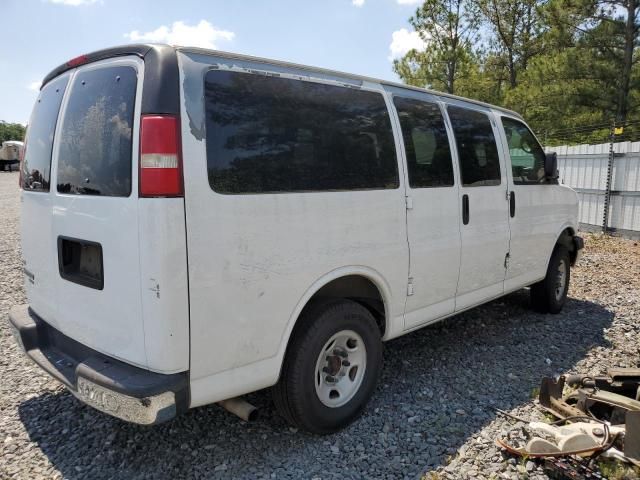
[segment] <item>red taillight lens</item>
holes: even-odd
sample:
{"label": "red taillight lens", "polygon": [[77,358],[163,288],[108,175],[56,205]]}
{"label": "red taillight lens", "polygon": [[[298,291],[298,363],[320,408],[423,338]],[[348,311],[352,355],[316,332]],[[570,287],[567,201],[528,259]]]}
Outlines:
{"label": "red taillight lens", "polygon": [[81,55],[72,59],[67,62],[67,66],[72,67],[72,68],[87,63],[89,59],[87,55]]}
{"label": "red taillight lens", "polygon": [[141,120],[140,147],[140,163],[139,188],[141,197],[178,197],[183,195],[183,188],[182,169],[179,152],[179,122],[176,117],[167,115],[144,115]]}

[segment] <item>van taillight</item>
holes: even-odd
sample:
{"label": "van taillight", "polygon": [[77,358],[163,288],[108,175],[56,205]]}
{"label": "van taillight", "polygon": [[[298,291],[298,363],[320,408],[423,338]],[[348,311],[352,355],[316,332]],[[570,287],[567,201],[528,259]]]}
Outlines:
{"label": "van taillight", "polygon": [[139,189],[141,197],[178,197],[183,195],[183,188],[182,167],[179,153],[180,149],[179,140],[179,121],[175,116],[163,115],[143,115],[141,119],[140,150]]}

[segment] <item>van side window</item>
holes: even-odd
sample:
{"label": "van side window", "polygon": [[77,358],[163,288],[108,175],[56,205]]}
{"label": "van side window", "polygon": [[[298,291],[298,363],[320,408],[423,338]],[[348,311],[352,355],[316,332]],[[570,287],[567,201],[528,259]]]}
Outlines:
{"label": "van side window", "polygon": [[209,184],[216,192],[229,194],[374,189],[393,189],[399,186],[397,159],[389,114],[383,96],[378,93],[345,87],[250,73],[210,70],[205,77],[206,143]]}
{"label": "van side window", "polygon": [[60,145],[58,157],[57,192],[81,195],[127,196],[131,193],[132,173],[132,137],[137,79],[137,72],[132,66],[113,66],[77,72],[70,91],[60,133]]}
{"label": "van side window", "polygon": [[418,100],[399,97],[394,97],[394,102],[399,116],[407,159],[409,183],[412,188],[453,186],[454,182],[452,160],[448,137],[443,117],[437,104]]}
{"label": "van side window", "polygon": [[502,122],[508,143],[511,162],[513,180],[514,184],[520,185],[533,184],[541,184],[545,178],[544,168],[545,154],[542,148],[532,133],[523,123],[508,117],[502,117]]}
{"label": "van side window", "polygon": [[501,179],[499,157],[494,135],[489,117],[485,114],[478,111],[450,105],[447,108],[455,135],[463,186],[489,186],[500,185]]}
{"label": "van side window", "polygon": [[44,86],[34,107],[29,123],[26,136],[26,145],[23,164],[23,175],[22,186],[25,190],[34,191],[49,191],[51,162],[54,134],[60,107],[69,77],[65,76],[53,80]]}

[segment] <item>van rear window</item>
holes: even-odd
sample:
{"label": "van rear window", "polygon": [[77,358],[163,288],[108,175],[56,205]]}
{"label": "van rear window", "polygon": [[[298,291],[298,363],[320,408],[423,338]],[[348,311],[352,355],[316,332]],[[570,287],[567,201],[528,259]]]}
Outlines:
{"label": "van rear window", "polygon": [[211,70],[205,77],[206,142],[209,183],[216,192],[233,194],[398,188],[397,160],[389,115],[383,96],[379,93],[338,86],[265,75]]}
{"label": "van rear window", "polygon": [[25,155],[23,163],[23,180],[22,187],[26,190],[48,192],[50,187],[50,176],[52,149],[55,130],[60,107],[68,81],[68,75],[56,79],[47,84],[41,91],[33,110],[27,130]]}
{"label": "van rear window", "polygon": [[127,196],[131,193],[132,173],[132,132],[137,81],[137,71],[131,66],[113,66],[79,72],[74,79],[62,121],[58,159],[57,190],[62,193],[110,196]]}

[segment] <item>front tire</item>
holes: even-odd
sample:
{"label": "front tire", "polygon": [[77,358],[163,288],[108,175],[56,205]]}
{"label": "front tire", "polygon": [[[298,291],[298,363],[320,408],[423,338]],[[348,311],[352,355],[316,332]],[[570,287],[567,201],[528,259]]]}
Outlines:
{"label": "front tire", "polygon": [[560,312],[566,302],[570,279],[570,258],[568,250],[565,247],[558,245],[554,250],[550,260],[545,278],[541,281],[531,286],[531,302],[533,309],[541,313],[549,313],[556,314]]}
{"label": "front tire", "polygon": [[273,398],[277,409],[288,422],[295,426],[315,434],[328,434],[343,428],[360,416],[374,391],[382,368],[382,347],[379,329],[372,315],[366,308],[354,301],[342,299],[316,300],[305,309],[293,335],[284,360],[280,381],[273,389]]}

